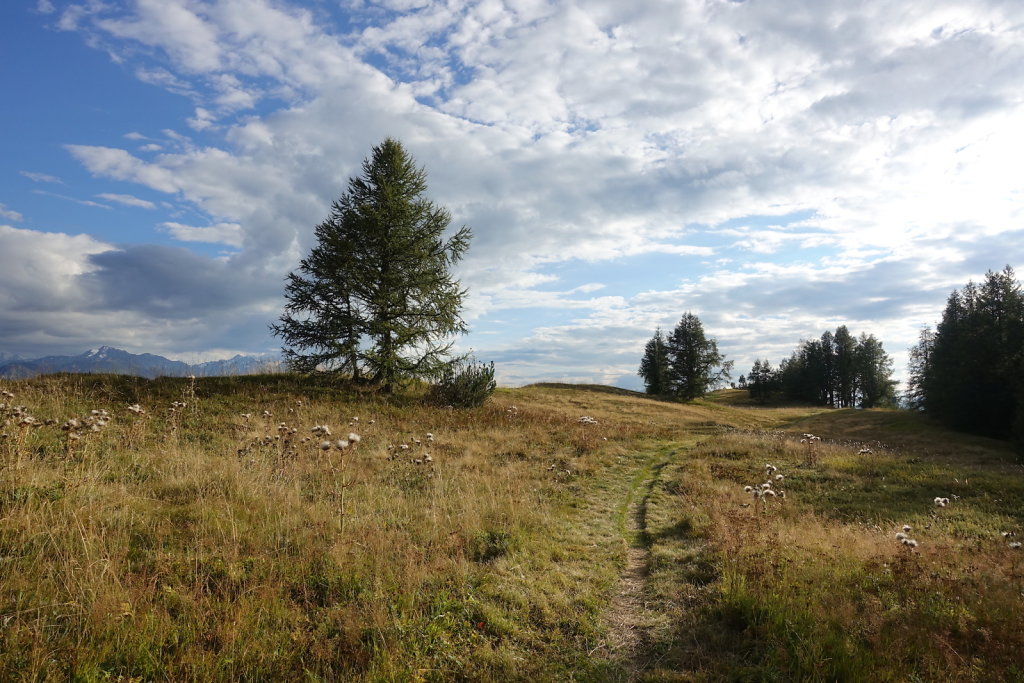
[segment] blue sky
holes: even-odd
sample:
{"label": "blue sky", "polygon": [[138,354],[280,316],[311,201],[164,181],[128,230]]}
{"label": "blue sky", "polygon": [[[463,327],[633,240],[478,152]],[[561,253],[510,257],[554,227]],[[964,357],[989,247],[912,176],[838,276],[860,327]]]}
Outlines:
{"label": "blue sky", "polygon": [[267,327],[282,311],[283,278],[312,246],[312,231],[373,146],[389,135],[401,139],[429,174],[430,196],[476,233],[458,274],[471,293],[464,313],[472,331],[457,344],[496,364],[503,384],[558,380],[639,385],[635,374],[644,343],[658,326],[669,329],[690,310],[743,373],[758,356],[778,362],[802,340],[842,324],[880,338],[902,374],[907,350],[922,326],[935,322],[950,291],[1024,256],[1020,162],[1024,152],[1024,5],[1012,0],[790,1],[446,0],[15,0],[0,5],[0,298],[0,351],[28,356],[77,352],[105,344],[195,361],[277,349]]}

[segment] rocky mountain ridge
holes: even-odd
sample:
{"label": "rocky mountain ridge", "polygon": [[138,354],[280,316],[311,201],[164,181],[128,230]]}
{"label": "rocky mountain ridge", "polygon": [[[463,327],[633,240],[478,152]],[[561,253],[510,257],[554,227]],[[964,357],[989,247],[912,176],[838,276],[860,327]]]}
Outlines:
{"label": "rocky mountain ridge", "polygon": [[49,356],[33,359],[16,358],[6,355],[0,356],[0,377],[11,379],[23,379],[51,373],[123,374],[152,378],[160,376],[227,376],[281,372],[284,364],[279,357],[237,355],[232,358],[195,364],[172,360],[153,354],[135,354],[109,346],[103,346],[76,356]]}

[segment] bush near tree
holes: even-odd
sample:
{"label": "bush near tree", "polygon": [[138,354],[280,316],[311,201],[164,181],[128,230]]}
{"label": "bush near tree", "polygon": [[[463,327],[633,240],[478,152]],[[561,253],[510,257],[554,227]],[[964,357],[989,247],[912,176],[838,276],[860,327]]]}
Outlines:
{"label": "bush near tree", "polygon": [[448,367],[440,379],[431,387],[430,396],[434,403],[441,406],[460,408],[470,408],[482,405],[496,388],[494,364],[479,362],[468,358],[459,360]]}

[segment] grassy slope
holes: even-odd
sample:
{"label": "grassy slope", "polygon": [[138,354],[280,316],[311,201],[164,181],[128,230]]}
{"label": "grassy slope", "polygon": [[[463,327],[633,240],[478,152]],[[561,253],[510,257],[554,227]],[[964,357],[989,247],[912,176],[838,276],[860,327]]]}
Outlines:
{"label": "grassy slope", "polygon": [[[58,428],[5,429],[0,500],[0,679],[305,680],[616,680],[628,672],[608,651],[605,609],[617,586],[629,537],[623,517],[631,499],[643,497],[648,527],[641,540],[651,548],[650,602],[657,605],[650,678],[821,678],[881,672],[881,678],[1010,676],[1022,623],[1020,564],[995,531],[1020,527],[1024,480],[1000,445],[943,434],[905,414],[749,406],[733,391],[685,406],[607,388],[551,385],[499,391],[484,409],[466,412],[431,409],[406,396],[387,401],[278,377],[188,381],[73,377],[4,384],[36,417],[60,420],[103,407],[116,415],[113,424],[68,455]],[[786,502],[754,516],[741,487],[756,482],[767,459],[790,475]],[[342,456],[299,441],[317,423],[363,435],[357,447]],[[816,467],[803,467],[804,447],[775,427],[814,431],[826,438]],[[906,552],[892,540],[894,524],[913,523],[919,552]],[[275,436],[281,421],[299,430],[291,453]],[[962,496],[933,518],[932,496]],[[877,455],[857,458],[853,443],[874,443]],[[135,420],[124,407],[139,401],[150,412]],[[842,625],[858,611],[867,615],[853,632]],[[190,402],[184,412],[167,412],[174,399]],[[895,637],[902,646],[870,654]],[[410,463],[430,451],[433,465]],[[598,425],[579,424],[582,414],[597,418]],[[396,458],[388,445],[409,444]]]}
{"label": "grassy slope", "polygon": [[[823,412],[786,423],[780,431],[731,431],[706,440],[664,471],[648,502],[649,536],[652,540],[651,594],[664,616],[648,680],[1024,680],[1024,555],[1008,543],[1024,534],[1024,470],[1004,443],[945,431],[916,414],[884,410]],[[774,464],[784,476],[785,500],[768,498],[768,506],[758,505],[742,488],[765,481],[765,463]],[[823,436],[813,467],[807,463],[808,447],[799,440],[804,431]],[[897,542],[895,536],[906,523],[919,544],[913,551]],[[932,501],[937,496],[952,498],[949,508],[937,508]],[[871,447],[873,454],[857,455],[862,447]],[[1016,531],[1017,537],[1004,539],[1003,531]]]}

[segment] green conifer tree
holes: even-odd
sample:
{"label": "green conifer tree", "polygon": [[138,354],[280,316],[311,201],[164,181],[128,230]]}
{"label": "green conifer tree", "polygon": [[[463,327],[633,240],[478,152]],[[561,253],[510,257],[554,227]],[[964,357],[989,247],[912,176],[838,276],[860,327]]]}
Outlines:
{"label": "green conifer tree", "polygon": [[288,303],[279,323],[271,328],[285,343],[284,355],[292,367],[302,371],[329,370],[370,378],[388,393],[406,379],[439,377],[448,367],[452,336],[467,331],[460,314],[465,294],[450,269],[461,259],[469,245],[471,230],[464,226],[446,239],[451,213],[426,199],[426,174],[398,141],[388,138],[363,163],[361,177],[350,179],[347,192],[333,204],[329,218],[316,229],[317,244],[287,281],[285,293]]}
{"label": "green conifer tree", "polygon": [[667,340],[668,374],[671,395],[683,400],[689,400],[703,396],[710,389],[720,382],[729,378],[733,362],[725,360],[725,356],[719,353],[716,340],[706,338],[702,324],[697,316],[691,313],[685,313]]}
{"label": "green conifer tree", "polygon": [[666,341],[659,327],[652,338],[647,342],[638,373],[643,378],[646,392],[652,395],[665,395],[669,393],[670,387],[668,373],[669,368]]}

